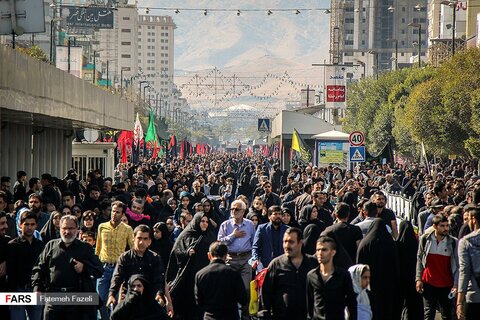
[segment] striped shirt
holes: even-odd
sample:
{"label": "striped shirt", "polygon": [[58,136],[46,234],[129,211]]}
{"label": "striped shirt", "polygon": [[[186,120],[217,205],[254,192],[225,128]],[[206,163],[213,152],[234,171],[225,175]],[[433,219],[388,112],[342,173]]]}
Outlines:
{"label": "striped shirt", "polygon": [[117,227],[113,227],[110,221],[99,224],[95,252],[102,263],[115,264],[122,253],[126,251],[127,244],[129,248],[133,248],[133,229],[129,226],[122,222]]}

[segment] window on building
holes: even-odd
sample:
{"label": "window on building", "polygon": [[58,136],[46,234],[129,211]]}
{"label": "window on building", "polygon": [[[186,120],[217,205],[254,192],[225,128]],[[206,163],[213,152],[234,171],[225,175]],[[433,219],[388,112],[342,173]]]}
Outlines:
{"label": "window on building", "polygon": [[354,23],[354,18],[346,18],[344,19],[345,23]]}
{"label": "window on building", "polygon": [[122,53],[121,58],[131,58],[131,55],[129,54],[123,54]]}
{"label": "window on building", "polygon": [[344,43],[344,45],[353,45],[354,43],[354,41],[352,40],[345,40]]}
{"label": "window on building", "polygon": [[130,20],[130,17],[122,17],[123,20]]}
{"label": "window on building", "polygon": [[155,42],[155,39],[153,38],[152,37],[151,42]]}
{"label": "window on building", "polygon": [[131,33],[131,29],[121,29],[121,32],[124,33]]}
{"label": "window on building", "polygon": [[122,40],[121,45],[128,45],[126,46],[131,45],[131,42],[123,41]]}
{"label": "window on building", "polygon": [[401,53],[402,58],[404,55],[405,57],[405,53]]}

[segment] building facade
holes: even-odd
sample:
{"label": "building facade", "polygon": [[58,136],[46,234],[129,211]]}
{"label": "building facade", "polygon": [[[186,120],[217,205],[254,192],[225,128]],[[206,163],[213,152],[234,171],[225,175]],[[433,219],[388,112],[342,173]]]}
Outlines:
{"label": "building facade", "polygon": [[[425,60],[427,51],[427,30],[428,26],[427,13],[427,0],[331,0],[331,19],[330,26],[331,30],[330,55],[332,63],[356,64],[365,65],[365,76],[375,75],[381,72],[410,65],[415,62],[418,56],[419,33],[420,37],[421,60]],[[360,78],[357,74],[354,78]]]}

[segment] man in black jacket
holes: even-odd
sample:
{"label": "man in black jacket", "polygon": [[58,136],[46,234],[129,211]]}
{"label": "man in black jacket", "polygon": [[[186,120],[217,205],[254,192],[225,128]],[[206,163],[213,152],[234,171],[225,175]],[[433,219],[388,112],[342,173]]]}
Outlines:
{"label": "man in black jacket", "polygon": [[219,241],[215,241],[210,245],[208,256],[211,264],[197,272],[195,279],[195,297],[197,305],[201,308],[204,320],[239,320],[238,304],[243,305],[247,304],[247,296],[240,273],[225,264],[227,258],[228,250],[227,245]]}
{"label": "man in black jacket", "polygon": [[283,240],[284,254],[272,260],[268,268],[262,288],[262,297],[263,309],[260,314],[264,319],[285,320],[302,320],[306,319],[306,283],[307,273],[318,265],[317,261],[314,257],[302,253],[303,241],[302,230],[295,228],[289,228],[285,233]]}
{"label": "man in black jacket", "polygon": [[[92,279],[101,277],[103,270],[101,262],[94,252],[89,244],[78,239],[79,225],[78,219],[72,215],[64,215],[60,221],[61,238],[52,240],[48,242],[39,257],[32,271],[32,284],[34,292],[64,293],[71,292],[84,292],[95,293],[95,288]],[[96,314],[96,306],[92,305],[57,305],[46,303],[44,310],[44,319],[55,320],[71,319],[75,320],[90,319],[94,318]]]}
{"label": "man in black jacket", "polygon": [[336,243],[332,238],[321,236],[317,242],[316,247],[316,255],[320,266],[309,272],[307,276],[307,319],[312,320],[328,319],[331,320],[341,320],[345,319],[344,309],[347,307],[349,315],[348,319],[357,320],[357,306],[356,295],[353,289],[352,280],[348,271],[334,266],[333,259],[336,253]]}
{"label": "man in black jacket", "polygon": [[[41,252],[43,251],[44,245],[42,241],[35,238],[34,235],[37,225],[38,219],[37,215],[33,212],[25,210],[20,214],[20,224],[21,236],[10,241],[7,248],[7,266],[8,286],[10,291],[17,292],[32,292],[33,290],[31,283],[31,272]],[[24,319],[27,313],[30,320],[37,320],[41,319],[42,306],[38,305],[29,306],[19,305],[10,307],[10,312],[12,319]]]}
{"label": "man in black jacket", "polygon": [[125,293],[128,290],[127,283],[131,276],[137,274],[143,275],[152,285],[155,292],[155,299],[163,306],[165,305],[169,313],[173,316],[173,310],[169,293],[165,280],[163,264],[161,257],[154,252],[148,249],[151,243],[151,230],[147,225],[141,224],[134,229],[134,235],[133,248],[125,252],[119,257],[112,277],[109,295],[107,305],[116,304],[116,298],[122,285]]}

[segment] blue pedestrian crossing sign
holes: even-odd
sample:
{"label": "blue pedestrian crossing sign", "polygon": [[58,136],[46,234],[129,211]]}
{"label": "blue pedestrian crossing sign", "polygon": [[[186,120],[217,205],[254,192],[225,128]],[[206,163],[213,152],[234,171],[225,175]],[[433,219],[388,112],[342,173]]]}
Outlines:
{"label": "blue pedestrian crossing sign", "polygon": [[262,118],[264,119],[258,119],[258,131],[269,132],[270,130],[270,119],[266,118]]}
{"label": "blue pedestrian crossing sign", "polygon": [[365,146],[350,146],[350,162],[365,162],[366,157]]}

